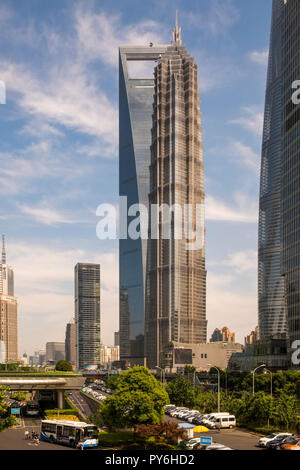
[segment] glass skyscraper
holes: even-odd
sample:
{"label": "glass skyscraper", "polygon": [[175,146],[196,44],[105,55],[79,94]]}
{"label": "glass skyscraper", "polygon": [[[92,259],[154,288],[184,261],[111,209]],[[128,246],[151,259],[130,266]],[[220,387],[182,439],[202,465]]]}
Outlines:
{"label": "glass skyscraper", "polygon": [[282,35],[284,4],[284,0],[273,0],[273,7],[268,69],[265,108],[261,169],[259,223],[258,256],[258,297],[259,319],[259,339],[268,339],[272,336],[286,332],[286,318],[285,299],[284,278],[281,271],[281,240],[280,205],[281,183],[281,146],[282,124],[282,93],[283,79],[282,48],[283,40]]}
{"label": "glass skyscraper", "polygon": [[78,263],[75,267],[75,315],[76,337],[76,365],[78,370],[82,370],[87,366],[100,364],[100,264]]}
{"label": "glass skyscraper", "polygon": [[293,102],[292,96],[295,91],[292,87],[293,81],[300,81],[300,5],[299,0],[284,0],[284,14],[282,40],[283,64],[283,74],[282,93],[283,97],[282,106],[283,127],[282,140],[281,175],[282,179],[281,190],[281,218],[282,224],[281,228],[282,246],[282,273],[285,280],[287,311],[288,333],[289,347],[295,341],[300,339],[300,105]]}
{"label": "glass skyscraper", "polygon": [[[166,50],[167,46],[150,44],[142,46],[121,46],[119,52],[119,195],[127,197],[127,207],[136,204],[143,204],[148,207],[149,184],[150,180],[149,168],[151,161],[151,138],[154,86],[154,79],[153,75],[155,63],[161,54]],[[147,240],[134,240],[129,239],[120,239],[119,248],[120,304],[120,359],[135,364],[145,364],[144,332],[145,328],[145,288],[147,253]],[[129,62],[139,65],[143,61],[150,61],[153,65],[152,73],[147,77],[135,78],[130,76]],[[127,227],[132,219],[128,217]]]}

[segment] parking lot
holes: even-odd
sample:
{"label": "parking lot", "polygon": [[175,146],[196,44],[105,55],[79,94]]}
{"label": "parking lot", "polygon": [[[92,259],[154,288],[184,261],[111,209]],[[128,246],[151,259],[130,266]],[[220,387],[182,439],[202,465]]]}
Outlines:
{"label": "parking lot", "polygon": [[[214,443],[218,443],[230,448],[234,450],[261,450],[261,448],[257,447],[257,443],[261,435],[255,434],[236,428],[234,429],[226,429],[219,431],[211,430],[204,434],[195,433],[195,437],[206,436],[212,436]],[[168,421],[172,421],[178,423],[183,422],[179,420],[166,415],[165,420]]]}

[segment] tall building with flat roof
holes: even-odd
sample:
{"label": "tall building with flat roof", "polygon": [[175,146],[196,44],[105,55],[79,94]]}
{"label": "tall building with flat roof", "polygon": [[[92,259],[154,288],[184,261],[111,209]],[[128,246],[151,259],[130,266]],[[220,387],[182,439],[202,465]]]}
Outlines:
{"label": "tall building with flat roof", "polygon": [[114,346],[119,346],[120,344],[120,335],[119,330],[118,332],[114,332]]}
{"label": "tall building with flat roof", "polygon": [[2,256],[0,266],[0,341],[3,341],[5,348],[5,357],[7,361],[18,361],[18,301],[14,294],[13,269],[7,265],[5,241],[5,237],[3,234],[2,239]]}
{"label": "tall building with flat roof", "polygon": [[[200,101],[198,85],[198,69],[193,58],[182,44],[181,31],[176,21],[172,44],[159,57],[155,68],[153,116],[151,152],[149,203],[151,207],[177,207],[165,220],[163,211],[155,215],[150,211],[150,226],[152,230],[158,226],[158,237],[151,232],[149,239],[146,294],[146,354],[148,367],[162,366],[162,358],[171,343],[194,344],[207,342],[206,302],[205,233],[204,222],[204,169]],[[196,235],[199,244],[194,243],[193,248],[185,223]],[[176,212],[177,208],[184,219],[185,230],[178,236],[178,230],[182,231],[183,219],[178,223]]]}
{"label": "tall building with flat roof", "polygon": [[[284,14],[282,40],[282,64],[283,70],[282,93],[282,115],[283,119],[281,167],[281,221],[282,273],[285,284],[287,315],[288,347],[289,354],[293,348],[293,343],[300,340],[300,175],[300,105],[294,99],[295,88],[299,88],[300,72],[300,4],[298,0],[284,0]],[[299,368],[295,363],[291,366]],[[299,92],[297,97],[299,101]]]}
{"label": "tall building with flat roof", "polygon": [[65,359],[70,362],[70,363],[75,365],[76,363],[76,331],[75,322],[73,318],[66,326],[65,343]]}
{"label": "tall building with flat roof", "polygon": [[[148,207],[148,197],[150,185],[150,177],[149,168],[151,161],[151,134],[153,109],[154,79],[153,75],[155,63],[166,49],[167,45],[120,45],[119,56],[119,195],[127,198],[127,207],[141,203]],[[119,245],[120,317],[120,358],[130,363],[143,365],[145,361],[145,346],[144,342],[145,326],[145,292],[147,253],[147,240],[132,240],[121,236]],[[154,65],[146,78],[142,72],[141,78],[131,77],[129,65],[144,62]],[[128,216],[126,230],[132,218]]]}
{"label": "tall building with flat roof", "polygon": [[287,329],[284,288],[284,281],[281,270],[281,234],[280,211],[281,176],[281,159],[282,107],[283,103],[282,90],[283,83],[282,74],[283,69],[282,58],[282,47],[283,39],[282,35],[284,6],[283,0],[273,0],[273,6],[272,19],[265,105],[261,168],[259,219],[258,257],[258,299],[259,333],[260,339],[267,339],[275,335],[285,333]]}
{"label": "tall building with flat roof", "polygon": [[87,366],[100,364],[100,265],[89,263],[78,263],[75,267],[75,314],[76,336],[76,363],[77,369],[82,370]]}
{"label": "tall building with flat roof", "polygon": [[[45,361],[49,364],[55,365],[58,361],[66,359],[65,358],[65,343],[63,342],[47,342],[46,345]],[[40,361],[40,353],[41,352],[37,351],[35,353],[36,361],[39,365]]]}

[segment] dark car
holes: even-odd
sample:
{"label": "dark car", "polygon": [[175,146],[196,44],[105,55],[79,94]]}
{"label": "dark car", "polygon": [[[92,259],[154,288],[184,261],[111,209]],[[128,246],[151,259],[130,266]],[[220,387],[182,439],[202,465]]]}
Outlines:
{"label": "dark car", "polygon": [[203,420],[202,421],[202,417],[198,418],[200,417],[196,418],[193,420],[193,424],[200,425],[201,425]]}
{"label": "dark car", "polygon": [[201,417],[197,416],[193,418],[191,422],[193,424],[199,425],[198,424],[200,423]]}
{"label": "dark car", "polygon": [[271,441],[266,444],[266,448],[269,450],[281,450],[281,446],[282,444],[291,442],[295,440],[295,436],[287,435],[282,435],[277,438]]}

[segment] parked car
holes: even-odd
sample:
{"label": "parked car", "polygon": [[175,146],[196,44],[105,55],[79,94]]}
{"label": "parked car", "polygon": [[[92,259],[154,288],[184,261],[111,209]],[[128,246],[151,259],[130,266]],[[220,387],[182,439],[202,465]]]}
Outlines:
{"label": "parked car", "polygon": [[292,434],[286,433],[288,434],[283,434],[268,442],[267,441],[266,448],[269,450],[281,450],[281,445],[289,442],[294,440],[295,438],[295,436],[290,435]]}
{"label": "parked car", "polygon": [[299,437],[295,437],[295,438],[290,440],[290,442],[286,442],[281,445],[281,449],[284,450],[300,450],[300,439]]}
{"label": "parked car", "polygon": [[219,451],[230,450],[228,451],[234,450],[224,445],[215,443],[211,445],[206,447],[206,450],[213,451]]}
{"label": "parked car", "polygon": [[202,415],[199,413],[200,414],[196,414],[192,415],[189,419],[188,417],[188,422],[192,424],[196,424],[196,420],[199,420],[200,419]]}
{"label": "parked car", "polygon": [[289,433],[274,433],[270,435],[265,437],[260,438],[258,442],[258,446],[261,447],[266,447],[267,443],[268,443],[282,436],[288,437],[286,436],[291,436],[291,434]]}
{"label": "parked car", "polygon": [[189,450],[193,450],[195,446],[195,445],[200,443],[200,438],[193,438],[191,439],[185,443],[187,449]]}
{"label": "parked car", "polygon": [[201,415],[194,417],[191,422],[191,423],[196,425],[200,425],[202,421],[202,415]]}

